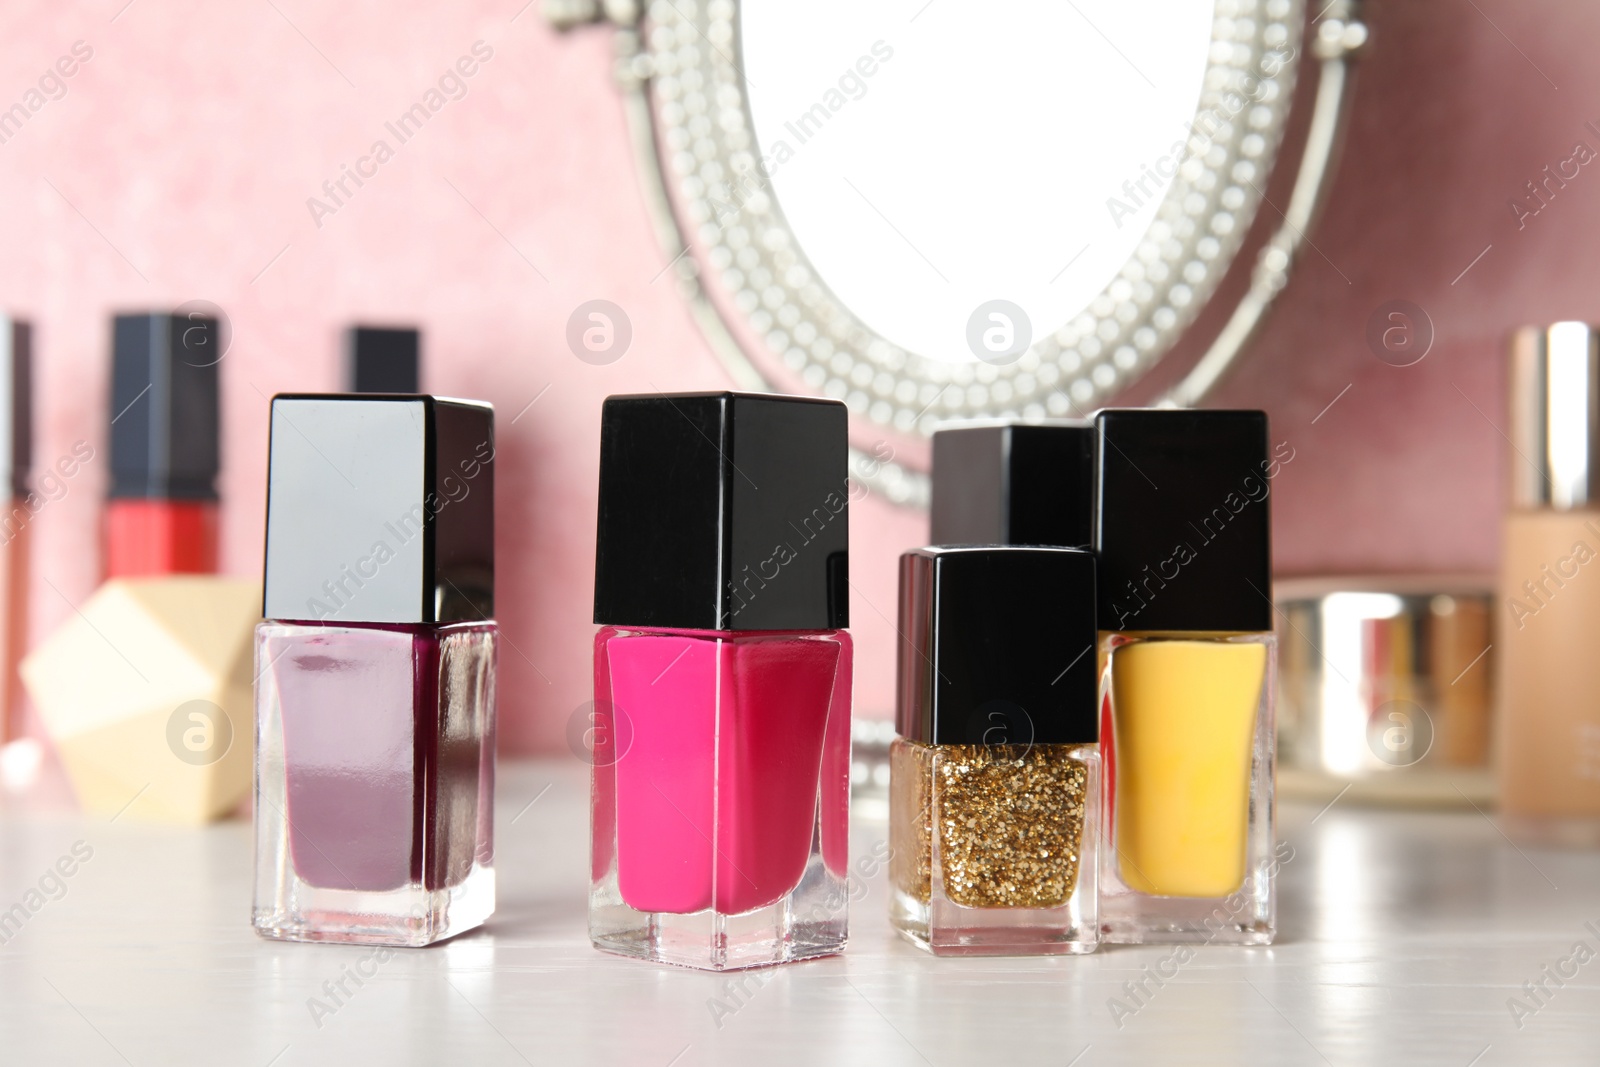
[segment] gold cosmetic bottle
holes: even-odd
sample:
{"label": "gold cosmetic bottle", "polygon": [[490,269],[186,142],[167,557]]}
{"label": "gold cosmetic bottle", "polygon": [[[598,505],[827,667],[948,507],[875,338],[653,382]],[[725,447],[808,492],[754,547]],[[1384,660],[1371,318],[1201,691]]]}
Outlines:
{"label": "gold cosmetic bottle", "polygon": [[1257,411],[1108,410],[1096,418],[1094,545],[1099,565],[1100,658],[1107,699],[1101,746],[1106,769],[1105,844],[1101,851],[1101,921],[1104,940],[1120,944],[1178,941],[1269,944],[1276,930],[1273,881],[1274,637],[1270,576],[1269,484],[1292,453],[1269,454],[1266,415]]}
{"label": "gold cosmetic bottle", "polygon": [[1600,332],[1585,323],[1564,322],[1520,331],[1513,337],[1510,364],[1510,501],[1504,524],[1500,585],[1497,768],[1501,819],[1508,834],[1529,841],[1600,845],[1600,655],[1595,655],[1600,626],[1600,463]]}

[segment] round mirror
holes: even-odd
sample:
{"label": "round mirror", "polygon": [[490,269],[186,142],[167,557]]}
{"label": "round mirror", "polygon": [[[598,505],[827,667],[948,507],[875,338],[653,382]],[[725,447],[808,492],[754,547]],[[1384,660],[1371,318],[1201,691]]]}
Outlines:
{"label": "round mirror", "polygon": [[[739,29],[756,150],[795,244],[820,282],[878,338],[934,364],[1015,363],[1031,344],[1069,324],[1118,278],[1138,250],[1186,159],[1195,178],[1202,164],[1188,144],[1213,36],[1211,12],[1192,0],[1163,0],[1140,5],[1094,0],[1068,5],[983,5],[967,0],[931,5],[912,22],[886,6],[869,20],[851,0],[815,0],[802,6],[775,0],[743,0]],[[1143,39],[1137,62],[1107,42]],[[1114,106],[1074,106],[1091,100],[1114,101]]]}
{"label": "round mirror", "polygon": [[[1195,403],[1227,367],[1282,284],[1316,206],[1342,109],[1346,58],[1366,39],[1352,0],[1333,0],[1310,21],[1302,0],[1152,0],[1139,6],[1105,0],[995,5],[973,0],[910,0],[866,5],[838,0],[657,0],[641,8],[616,0],[606,14],[622,24],[622,65],[675,276],[740,387],[836,396],[851,407],[856,443],[852,472],[901,503],[926,503],[924,438],[940,424],[971,418],[1038,419],[1086,414],[1138,379],[1168,352],[1216,292],[1251,237],[1260,249],[1249,285],[1229,287],[1237,307],[1169,401]],[[1322,71],[1309,104],[1303,159],[1285,201],[1263,206],[1308,50]],[[568,22],[597,14],[591,5],[570,0]]]}

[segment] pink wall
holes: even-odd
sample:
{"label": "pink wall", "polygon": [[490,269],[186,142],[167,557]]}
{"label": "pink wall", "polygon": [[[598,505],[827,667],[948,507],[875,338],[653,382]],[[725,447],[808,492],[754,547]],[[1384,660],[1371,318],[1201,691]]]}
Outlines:
{"label": "pink wall", "polygon": [[[1497,563],[1506,423],[1503,371],[1506,335],[1517,326],[1569,318],[1600,320],[1600,161],[1589,165],[1538,215],[1520,227],[1508,204],[1545,168],[1568,158],[1579,140],[1600,153],[1600,134],[1584,125],[1600,118],[1600,71],[1589,52],[1600,35],[1600,6],[1575,0],[1504,1],[1409,0],[1369,5],[1374,39],[1359,76],[1353,122],[1330,202],[1298,272],[1237,377],[1217,395],[1217,403],[1267,407],[1277,435],[1294,443],[1298,456],[1277,487],[1276,548],[1279,573],[1490,571]],[[1375,358],[1365,339],[1368,319],[1381,304],[1406,299],[1425,309],[1436,333],[1430,354],[1414,367],[1392,367]]]}
{"label": "pink wall", "polygon": [[[94,54],[0,149],[0,201],[8,205],[0,254],[0,305],[37,323],[40,462],[104,437],[109,312],[211,300],[231,314],[235,346],[225,361],[225,570],[247,575],[259,571],[267,398],[277,390],[334,388],[338,329],[349,320],[415,322],[425,330],[426,389],[493,400],[500,409],[500,497],[503,744],[508,752],[560,748],[568,715],[587,698],[598,408],[605,394],[642,389],[720,389],[728,381],[673,290],[645,211],[603,30],[558,37],[523,3],[217,3],[105,0],[78,5],[12,0],[0,15],[0,109],[18,101],[79,40]],[[1600,118],[1599,9],[1577,2],[1415,1],[1371,6],[1376,38],[1361,77],[1351,138],[1316,245],[1223,402],[1266,406],[1298,455],[1278,484],[1278,561],[1284,572],[1490,568],[1496,552],[1502,335],[1520,322],[1600,315],[1593,236],[1600,221],[1600,172],[1585,171],[1520,232],[1505,201],[1580,138],[1600,148],[1584,121]],[[859,711],[885,715],[893,698],[894,557],[924,537],[924,520],[871,498],[852,510]],[[34,638],[50,631],[96,586],[103,455],[37,518]],[[1393,297],[1423,305],[1439,335],[1426,360],[1403,370],[1378,362],[1363,341],[1368,315]],[[563,341],[568,314],[599,297],[625,307],[635,333],[620,362],[598,368],[576,360]],[[402,145],[384,129],[481,39],[494,53],[414,138]],[[346,204],[316,224],[306,202],[383,137],[396,152]],[[1494,247],[1458,282],[1451,281],[1490,243]]]}

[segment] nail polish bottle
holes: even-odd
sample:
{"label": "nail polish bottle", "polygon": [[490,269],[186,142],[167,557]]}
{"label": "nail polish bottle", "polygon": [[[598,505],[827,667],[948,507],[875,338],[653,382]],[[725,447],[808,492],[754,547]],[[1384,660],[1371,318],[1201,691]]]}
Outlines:
{"label": "nail polish bottle", "polygon": [[1093,952],[1100,940],[1096,885],[1096,842],[1100,832],[1095,567],[1090,553],[1067,548],[976,546],[917,549],[900,557],[897,737],[891,747],[890,818],[891,922],[911,942],[940,955],[1054,955]]}
{"label": "nail polish bottle", "polygon": [[256,633],[256,931],[276,939],[420,946],[481,926],[494,909],[493,812],[495,674],[498,633],[494,620],[494,453],[492,408],[486,404],[422,396],[279,395],[272,402],[265,564],[264,617]]}
{"label": "nail polish bottle", "polygon": [[0,474],[9,490],[9,503],[0,522],[0,745],[22,738],[24,734],[19,666],[26,650],[29,546],[32,538],[31,525],[36,506],[31,507],[29,482],[32,444],[31,413],[31,329],[28,323],[0,315]]}
{"label": "nail polish bottle", "polygon": [[158,314],[116,315],[113,326],[113,356],[110,422],[111,487],[106,514],[105,545],[106,578],[147,577],[183,573],[215,573],[218,554],[217,475],[219,467],[218,347],[219,325],[215,319]]}
{"label": "nail polish bottle", "polygon": [[848,514],[846,408],[836,401],[731,393],[610,397],[603,407],[594,611],[596,622],[590,935],[597,948],[640,958],[711,970],[756,967],[838,953],[846,942],[851,646],[848,634]]}
{"label": "nail polish bottle", "polygon": [[1269,456],[1267,416],[1257,411],[1107,410],[1097,416],[1095,546],[1099,567],[1101,648],[1109,721],[1101,727],[1108,789],[1100,907],[1104,940],[1116,943],[1181,941],[1270,944],[1275,932],[1275,897],[1272,876],[1275,670],[1268,495],[1288,445]]}
{"label": "nail polish bottle", "polygon": [[1594,561],[1600,551],[1600,330],[1580,322],[1561,322],[1542,329],[1524,329],[1513,336],[1511,352],[1508,472],[1512,485],[1504,526],[1500,587],[1503,605],[1497,637],[1499,714],[1496,726],[1499,817],[1508,835],[1534,843],[1588,846],[1600,845],[1600,658],[1594,654],[1594,635],[1600,631],[1600,573]]}
{"label": "nail polish bottle", "polygon": [[932,466],[930,544],[1053,545],[1088,549],[1092,540],[1091,513],[1094,431],[1090,423],[1072,420],[1054,420],[1041,423],[969,424],[936,431],[932,439]]}
{"label": "nail polish bottle", "polygon": [[420,336],[416,329],[352,326],[345,332],[343,368],[346,391],[353,393],[415,394],[419,392]]}

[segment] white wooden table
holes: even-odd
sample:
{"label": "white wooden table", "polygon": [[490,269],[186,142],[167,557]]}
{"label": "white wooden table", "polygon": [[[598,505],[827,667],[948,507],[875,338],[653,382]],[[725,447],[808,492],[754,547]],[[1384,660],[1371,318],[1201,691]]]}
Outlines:
{"label": "white wooden table", "polygon": [[[852,913],[853,939],[845,956],[783,968],[733,994],[737,980],[600,955],[585,939],[586,770],[574,760],[503,765],[498,812],[499,911],[486,929],[430,949],[398,951],[380,963],[370,949],[263,942],[250,930],[251,830],[238,820],[195,832],[36,810],[0,812],[0,911],[45,884],[44,903],[0,948],[0,1064],[212,1065],[571,1064],[684,1067],[701,1064],[1052,1064],[1481,1064],[1600,1064],[1600,960],[1564,963],[1579,942],[1599,951],[1600,853],[1516,850],[1483,815],[1295,805],[1281,810],[1278,836],[1295,850],[1280,876],[1280,940],[1273,948],[1202,947],[1181,967],[1165,947],[1104,949],[1088,957],[1046,960],[935,960],[898,941],[887,927],[882,873]],[[887,832],[869,806],[855,816],[853,850],[867,853]],[[58,884],[47,875],[78,841],[93,854]],[[1528,1000],[1522,984],[1544,979],[1549,996]],[[1560,986],[1544,977],[1544,966],[1573,972]],[[1149,995],[1130,999],[1124,984],[1143,980]],[[1515,1019],[1507,1000],[1520,996],[1531,1011]],[[327,996],[342,977],[347,995]]]}

